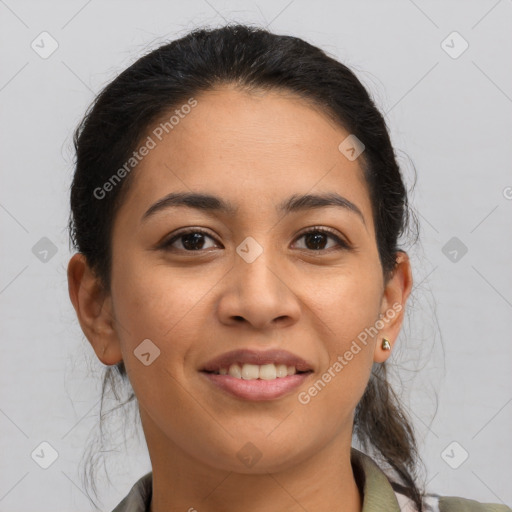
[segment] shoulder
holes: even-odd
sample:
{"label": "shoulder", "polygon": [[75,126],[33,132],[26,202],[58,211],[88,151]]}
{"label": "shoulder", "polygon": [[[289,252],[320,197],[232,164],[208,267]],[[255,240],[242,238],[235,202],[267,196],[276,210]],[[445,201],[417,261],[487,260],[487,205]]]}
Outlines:
{"label": "shoulder", "polygon": [[112,512],[148,512],[150,508],[150,504],[152,496],[152,472],[149,472],[140,478],[132,487],[129,492],[119,504],[115,508]]}
{"label": "shoulder", "polygon": [[439,511],[442,512],[512,512],[512,509],[506,505],[493,503],[484,503],[469,499],[459,497],[447,496],[439,496]]}
{"label": "shoulder", "polygon": [[[512,512],[512,509],[506,505],[494,503],[483,503],[475,500],[453,496],[442,496],[432,493],[423,494],[422,505],[423,512]],[[402,490],[395,489],[395,493],[401,512],[417,512],[417,508],[411,498],[404,494]]]}
{"label": "shoulder", "polygon": [[[401,484],[391,479],[370,456],[352,447],[351,460],[355,476],[364,498],[362,512],[378,512],[382,510],[389,512],[417,512],[416,504],[412,499],[412,491]],[[470,499],[454,496],[443,496],[433,493],[425,493],[422,500],[422,508],[424,512],[512,512],[511,508],[507,505],[494,503],[484,503]]]}
{"label": "shoulder", "polygon": [[[424,512],[512,512],[512,509],[506,505],[493,503],[483,503],[475,500],[453,496],[442,496],[431,493],[424,495],[422,502]],[[417,509],[411,499],[399,492],[395,491],[395,494],[400,507],[401,512],[416,512]]]}

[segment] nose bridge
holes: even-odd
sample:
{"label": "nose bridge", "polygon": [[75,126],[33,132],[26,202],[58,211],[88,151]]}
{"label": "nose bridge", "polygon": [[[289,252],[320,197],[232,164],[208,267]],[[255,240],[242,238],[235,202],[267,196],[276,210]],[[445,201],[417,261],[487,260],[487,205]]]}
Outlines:
{"label": "nose bridge", "polygon": [[231,271],[231,282],[227,292],[221,300],[220,310],[225,322],[241,317],[254,326],[261,328],[269,326],[277,318],[287,318],[289,322],[296,322],[300,309],[300,305],[284,274],[284,265],[281,261],[277,250],[273,250],[271,246],[271,234],[267,233],[246,237],[236,248],[234,266]]}
{"label": "nose bridge", "polygon": [[262,243],[252,236],[248,236],[236,247],[235,264],[235,271],[237,274],[237,280],[246,286],[261,288],[271,291],[276,292],[274,280],[278,278],[274,275],[278,266],[277,257],[271,246],[270,240],[272,235],[266,232],[266,235],[261,234],[255,235]]}

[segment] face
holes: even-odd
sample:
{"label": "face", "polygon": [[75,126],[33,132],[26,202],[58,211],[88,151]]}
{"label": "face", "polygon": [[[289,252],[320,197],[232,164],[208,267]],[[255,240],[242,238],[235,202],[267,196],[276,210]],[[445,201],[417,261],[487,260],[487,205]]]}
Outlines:
{"label": "face", "polygon": [[[211,467],[238,472],[263,472],[291,466],[325,449],[331,442],[350,443],[354,410],[365,389],[373,363],[388,357],[379,347],[383,334],[393,341],[400,327],[399,312],[374,336],[376,321],[406,299],[404,280],[396,277],[385,284],[375,239],[372,209],[359,158],[350,160],[337,148],[349,133],[299,97],[279,92],[249,93],[226,87],[195,96],[197,103],[161,141],[149,132],[156,144],[136,167],[128,193],[116,216],[112,234],[111,293],[105,306],[112,313],[112,333],[103,337],[88,336],[100,357],[113,364],[123,359],[138,401],[149,448],[174,449]],[[298,384],[275,399],[242,398],[220,388],[202,370],[212,358],[237,349],[260,351],[281,348],[305,360],[311,371],[296,378]],[[232,210],[171,204],[152,207],[171,193],[210,195],[231,206]],[[336,205],[311,207],[310,201],[290,205],[290,200],[304,195],[327,196],[339,195],[343,199]],[[252,467],[241,463],[240,449],[256,451],[264,456]]]}

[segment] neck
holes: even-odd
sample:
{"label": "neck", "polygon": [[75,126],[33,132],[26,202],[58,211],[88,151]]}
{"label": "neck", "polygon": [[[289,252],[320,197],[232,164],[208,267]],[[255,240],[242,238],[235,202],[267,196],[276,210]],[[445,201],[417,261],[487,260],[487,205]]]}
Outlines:
{"label": "neck", "polygon": [[153,488],[150,512],[188,511],[209,512],[233,512],[237,511],[254,512],[263,510],[270,512],[298,512],[322,510],[335,510],[341,512],[362,512],[362,497],[355,478],[350,459],[351,434],[345,439],[337,439],[312,453],[309,457],[278,470],[264,470],[250,474],[224,470],[206,464],[192,457],[167,438],[160,437],[162,433],[146,422],[144,428],[153,469]]}

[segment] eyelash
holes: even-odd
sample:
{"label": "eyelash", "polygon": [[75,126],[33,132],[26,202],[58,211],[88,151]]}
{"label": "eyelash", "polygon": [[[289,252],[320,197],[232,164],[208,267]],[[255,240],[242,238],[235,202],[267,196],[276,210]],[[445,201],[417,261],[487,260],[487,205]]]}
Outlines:
{"label": "eyelash", "polygon": [[[321,227],[313,227],[299,235],[296,240],[298,240],[306,235],[314,233],[321,233],[327,235],[336,241],[339,246],[336,248],[315,250],[311,249],[308,251],[315,252],[324,252],[334,250],[336,251],[341,250],[348,250],[352,248],[348,243],[335,234],[335,232],[329,229]],[[194,251],[193,250],[177,249],[171,247],[174,242],[187,235],[192,234],[199,233],[215,240],[208,232],[198,228],[191,228],[182,232],[181,232],[162,244],[159,248],[165,250],[173,250],[190,253],[199,253],[203,251],[202,249]],[[305,251],[309,249],[301,249]]]}

